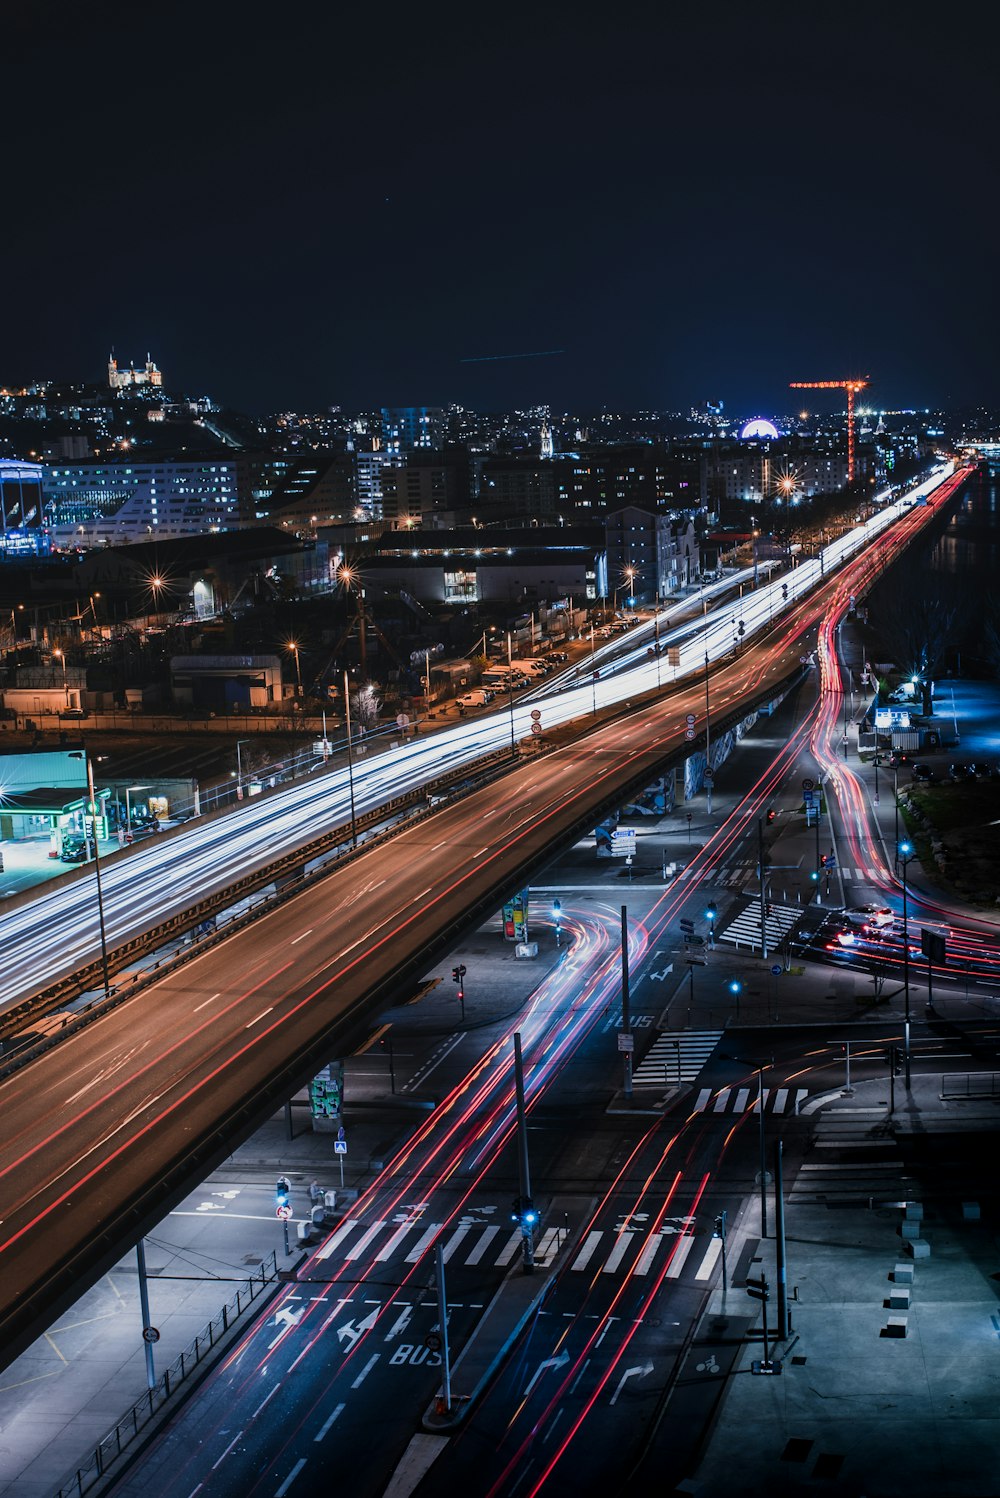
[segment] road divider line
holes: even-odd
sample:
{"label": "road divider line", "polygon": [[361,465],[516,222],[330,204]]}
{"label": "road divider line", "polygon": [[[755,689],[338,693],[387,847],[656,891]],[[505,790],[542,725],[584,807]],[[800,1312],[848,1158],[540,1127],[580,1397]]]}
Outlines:
{"label": "road divider line", "polygon": [[324,1423],[320,1430],[314,1438],[315,1442],[322,1441],[346,1406],[342,1402],[334,1410]]}

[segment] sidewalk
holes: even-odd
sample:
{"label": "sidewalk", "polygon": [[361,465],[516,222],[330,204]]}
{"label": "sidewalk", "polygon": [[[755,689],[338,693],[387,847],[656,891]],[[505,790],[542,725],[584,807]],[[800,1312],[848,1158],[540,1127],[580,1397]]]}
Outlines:
{"label": "sidewalk", "polygon": [[[760,1304],[745,1294],[745,1276],[765,1274],[773,1293],[776,1279],[773,1211],[769,1210],[770,1237],[760,1241],[760,1197],[753,1197],[730,1247],[729,1264],[744,1266],[726,1295],[718,1286],[704,1321],[721,1329],[729,1318],[753,1315],[755,1324],[725,1385],[721,1405],[705,1450],[687,1480],[673,1490],[706,1498],[801,1494],[825,1491],[879,1498],[996,1494],[1000,1489],[997,1461],[1000,1421],[996,1398],[1000,1327],[995,1246],[998,1218],[994,1170],[982,1166],[996,1152],[993,1140],[983,1140],[974,1167],[942,1171],[954,1130],[963,1132],[963,1143],[1000,1129],[1000,1103],[942,1101],[938,1076],[915,1076],[909,1100],[898,1081],[896,1118],[887,1120],[888,1082],[864,1082],[850,1096],[837,1092],[816,1110],[817,1136],[794,1183],[785,1183],[787,1268],[791,1325],[788,1340],[771,1351],[783,1363],[780,1376],[753,1377],[750,1362],[761,1357]],[[773,1297],[767,1308],[772,1337],[777,1311]],[[865,1177],[876,1184],[859,1200]],[[905,1233],[919,1234],[912,1254]]]}

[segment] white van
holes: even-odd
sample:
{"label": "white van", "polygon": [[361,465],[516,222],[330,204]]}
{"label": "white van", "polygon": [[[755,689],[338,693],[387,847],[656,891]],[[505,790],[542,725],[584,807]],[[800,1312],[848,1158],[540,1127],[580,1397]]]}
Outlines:
{"label": "white van", "polygon": [[541,677],[548,674],[552,668],[548,663],[540,659],[519,659],[512,662],[513,670],[527,676]]}

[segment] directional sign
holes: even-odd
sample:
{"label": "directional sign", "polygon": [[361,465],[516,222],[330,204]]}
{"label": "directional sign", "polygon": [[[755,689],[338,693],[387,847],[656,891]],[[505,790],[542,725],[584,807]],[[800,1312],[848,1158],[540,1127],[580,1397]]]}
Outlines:
{"label": "directional sign", "polygon": [[686,918],[681,918],[679,924],[682,930],[693,932],[694,928],[694,923],[692,919]]}
{"label": "directional sign", "polygon": [[780,976],[783,972],[783,967],[779,964],[773,964],[770,969],[772,976]]}
{"label": "directional sign", "polygon": [[617,1037],[617,1047],[619,1052],[630,1053],[634,1052],[634,1035],[630,1032],[620,1031]]}

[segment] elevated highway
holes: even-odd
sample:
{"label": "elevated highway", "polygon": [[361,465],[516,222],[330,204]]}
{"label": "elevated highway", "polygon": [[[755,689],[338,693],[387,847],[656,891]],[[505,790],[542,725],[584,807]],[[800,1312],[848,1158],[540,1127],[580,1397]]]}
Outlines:
{"label": "elevated highway", "polygon": [[[505,892],[529,881],[561,848],[692,747],[685,735],[687,713],[705,733],[705,680],[696,678],[662,699],[637,707],[378,846],[144,992],[134,995],[0,1083],[0,1173],[4,1206],[0,1226],[0,1361],[9,1362],[133,1242],[318,1068],[368,1030],[372,1011],[447,945],[458,931],[495,909]],[[812,649],[819,620],[862,590],[882,561],[876,544],[738,656],[720,663],[711,679],[712,722],[716,727],[785,690]],[[902,524],[917,530],[926,511],[915,510]]]}

